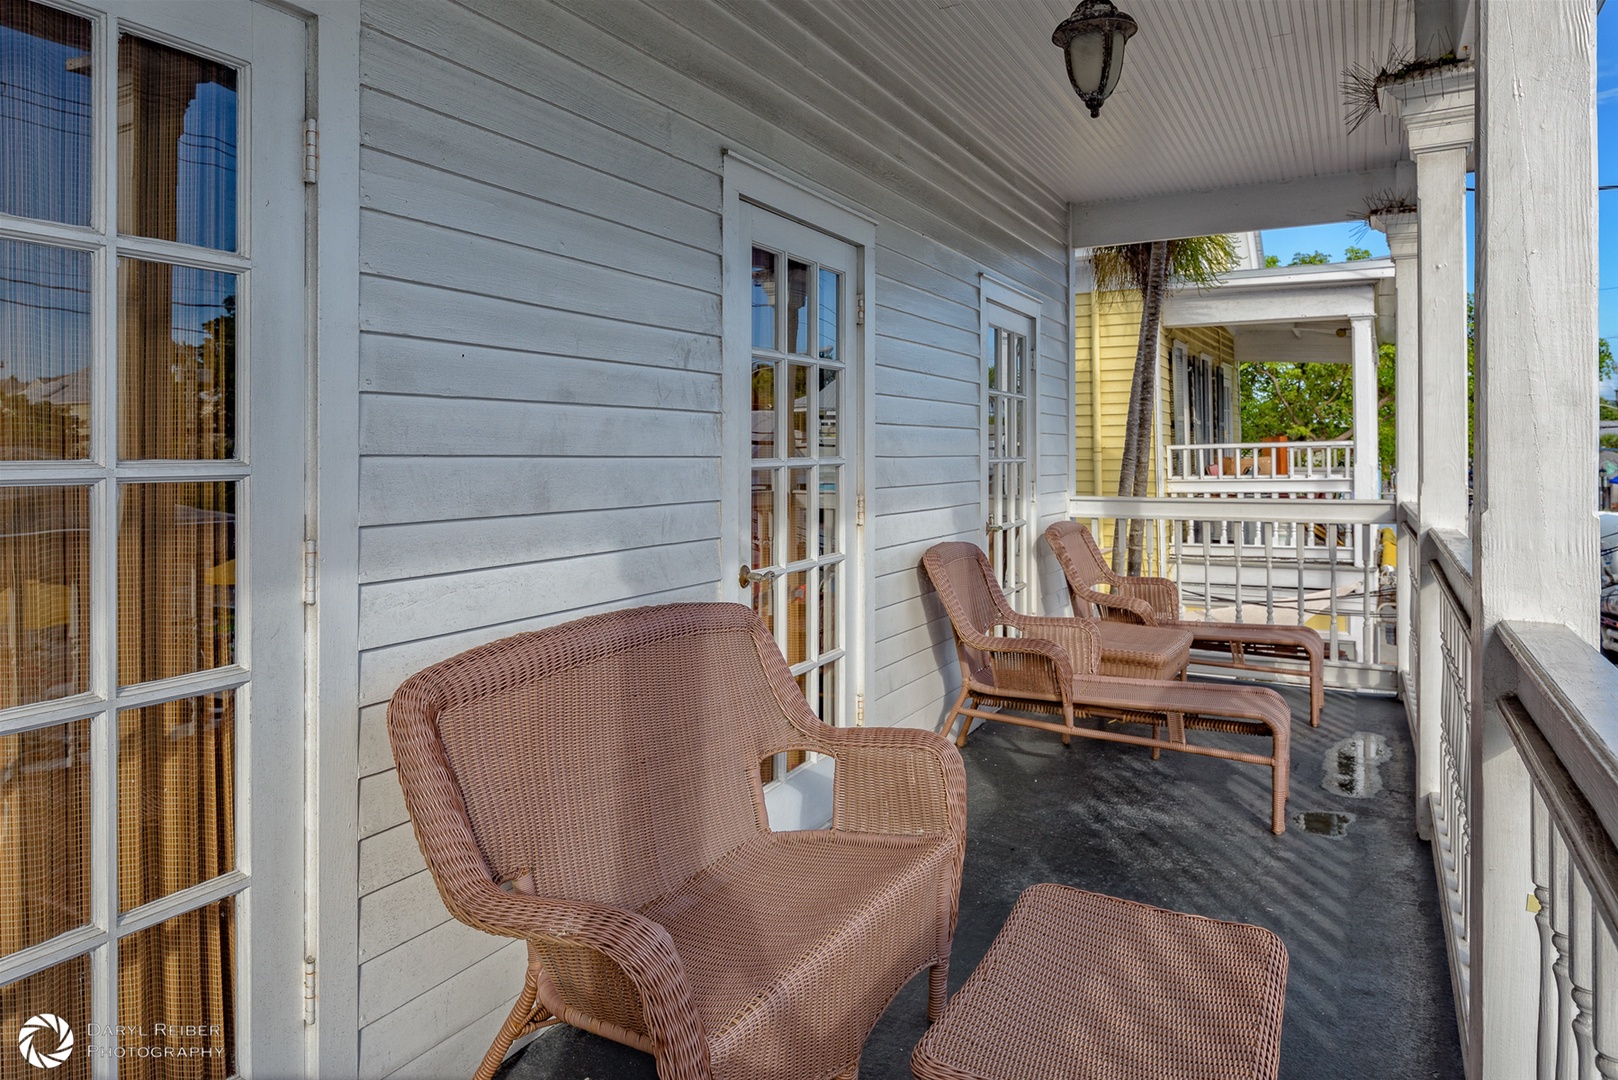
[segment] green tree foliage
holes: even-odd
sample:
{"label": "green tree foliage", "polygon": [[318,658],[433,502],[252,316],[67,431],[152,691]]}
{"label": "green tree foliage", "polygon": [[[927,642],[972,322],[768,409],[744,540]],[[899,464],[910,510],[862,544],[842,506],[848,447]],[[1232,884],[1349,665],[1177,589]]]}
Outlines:
{"label": "green tree foliage", "polygon": [[1372,258],[1372,252],[1368,249],[1361,247],[1350,245],[1345,250],[1345,261],[1362,261]]}
{"label": "green tree foliage", "polygon": [[1317,250],[1310,253],[1296,252],[1288,265],[1321,265],[1328,264],[1333,260],[1325,253]]}
{"label": "green tree foliage", "polygon": [[1266,255],[1264,261],[1264,268],[1275,268],[1281,265],[1279,256],[1273,255]]}

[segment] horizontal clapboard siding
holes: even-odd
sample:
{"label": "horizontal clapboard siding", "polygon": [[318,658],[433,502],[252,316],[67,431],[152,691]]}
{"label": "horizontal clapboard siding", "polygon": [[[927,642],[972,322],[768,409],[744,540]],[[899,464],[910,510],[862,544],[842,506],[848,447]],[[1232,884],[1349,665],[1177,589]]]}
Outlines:
{"label": "horizontal clapboard siding", "polygon": [[[916,570],[922,551],[942,539],[982,539],[980,279],[986,272],[1040,299],[1035,402],[1040,523],[1065,509],[1072,430],[1064,206],[1010,168],[989,164],[954,133],[923,122],[870,74],[803,32],[791,4],[697,0],[669,13],[631,0],[467,0],[435,4],[365,3],[361,17],[359,738],[359,1073],[370,1078],[468,1072],[495,1031],[521,980],[522,950],[451,921],[424,864],[405,813],[385,729],[386,702],[403,678],[480,642],[624,605],[722,598],[721,501],[737,463],[726,463],[722,344],[722,159],[727,148],[793,173],[876,222],[874,332],[866,533],[874,619],[867,723],[938,726],[957,681],[949,625]],[[1042,562],[1040,584],[1048,597],[1056,585]]]}

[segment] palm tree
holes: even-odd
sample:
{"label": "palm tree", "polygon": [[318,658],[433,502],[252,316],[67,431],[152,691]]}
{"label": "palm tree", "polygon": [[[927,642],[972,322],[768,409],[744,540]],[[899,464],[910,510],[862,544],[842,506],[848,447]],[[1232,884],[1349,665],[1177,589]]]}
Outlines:
{"label": "palm tree", "polygon": [[[1118,491],[1120,498],[1146,493],[1150,458],[1151,417],[1157,398],[1157,379],[1162,302],[1170,280],[1202,287],[1212,286],[1235,264],[1236,252],[1232,238],[1226,234],[1094,248],[1091,255],[1097,291],[1136,290],[1142,297],[1142,310],[1136,360],[1133,374]],[[1117,539],[1124,535],[1125,518],[1115,523],[1112,564],[1117,572],[1132,574],[1140,573],[1145,522],[1129,518],[1126,565],[1125,546]]]}

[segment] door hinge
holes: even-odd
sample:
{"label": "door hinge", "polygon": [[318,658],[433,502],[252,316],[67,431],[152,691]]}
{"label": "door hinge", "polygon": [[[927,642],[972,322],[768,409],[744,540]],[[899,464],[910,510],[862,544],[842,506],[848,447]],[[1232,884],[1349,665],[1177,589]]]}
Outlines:
{"label": "door hinge", "polygon": [[866,521],[866,504],[865,495],[862,493],[856,496],[855,515],[855,523],[857,527],[861,527],[865,525]]}
{"label": "door hinge", "polygon": [[304,591],[303,600],[306,605],[314,606],[316,602],[317,563],[317,542],[313,539],[306,539],[304,543]]}
{"label": "door hinge", "polygon": [[865,699],[863,694],[856,695],[855,710],[855,726],[863,727],[865,722]]}
{"label": "door hinge", "polygon": [[864,326],[866,319],[866,299],[863,292],[857,295],[856,326]]}
{"label": "door hinge", "polygon": [[319,138],[318,121],[312,117],[304,121],[303,136],[303,183],[314,184],[318,183],[319,160]]}
{"label": "door hinge", "polygon": [[314,1025],[316,1018],[316,1002],[317,996],[316,985],[317,973],[316,958],[312,955],[307,955],[304,960],[304,1023],[308,1026]]}

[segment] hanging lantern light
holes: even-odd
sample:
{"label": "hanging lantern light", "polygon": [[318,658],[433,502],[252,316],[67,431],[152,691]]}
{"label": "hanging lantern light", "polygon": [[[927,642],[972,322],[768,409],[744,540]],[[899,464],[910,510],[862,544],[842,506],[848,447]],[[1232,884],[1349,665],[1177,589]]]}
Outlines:
{"label": "hanging lantern light", "polygon": [[1070,80],[1077,94],[1089,109],[1091,117],[1098,117],[1101,106],[1114,89],[1121,73],[1125,43],[1139,30],[1135,20],[1119,10],[1108,0],[1083,0],[1069,17],[1057,27],[1052,36],[1053,43],[1064,50]]}

